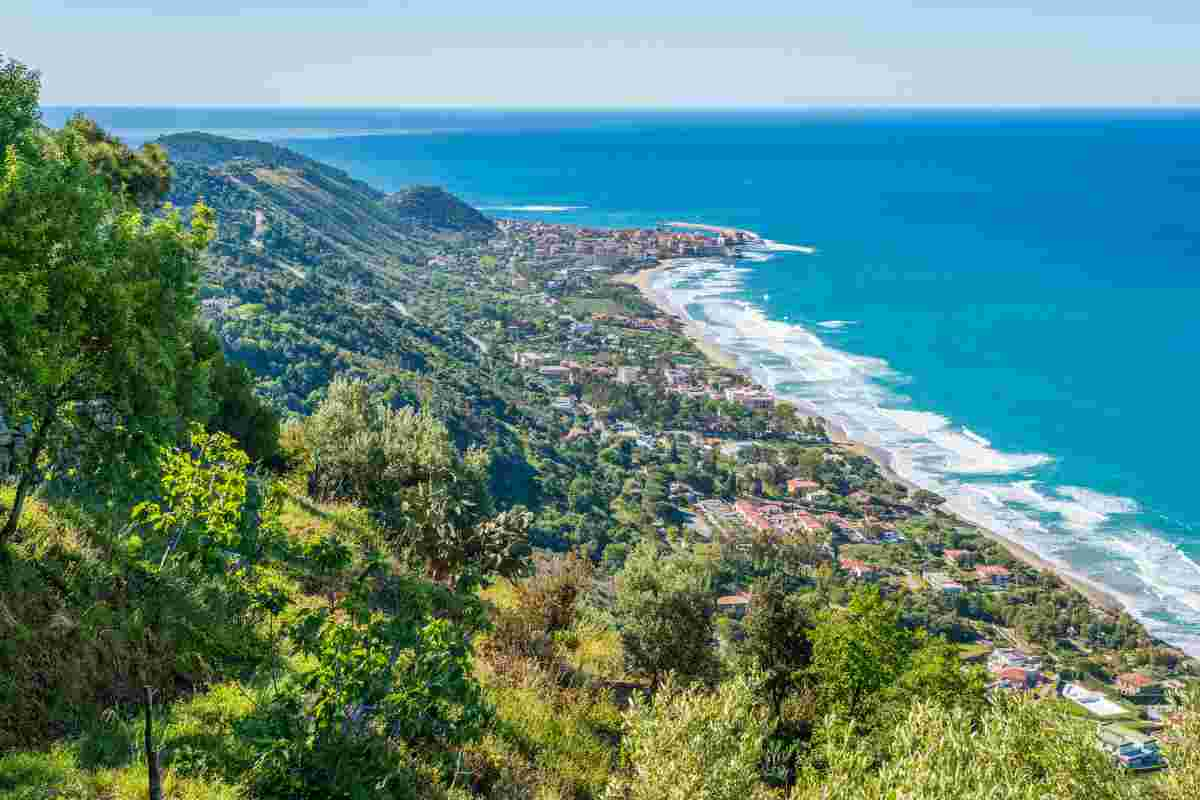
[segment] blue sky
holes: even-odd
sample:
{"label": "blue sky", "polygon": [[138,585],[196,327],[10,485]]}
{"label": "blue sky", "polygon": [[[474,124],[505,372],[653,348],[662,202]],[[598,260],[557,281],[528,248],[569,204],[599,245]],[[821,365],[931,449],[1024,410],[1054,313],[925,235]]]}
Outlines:
{"label": "blue sky", "polygon": [[8,55],[42,69],[46,104],[370,106],[447,105],[563,107],[889,105],[1200,105],[1200,0],[1032,0],[1026,2],[943,0],[740,0],[733,2],[658,0],[346,0],[338,3],[303,0],[158,0],[0,0],[0,45]]}

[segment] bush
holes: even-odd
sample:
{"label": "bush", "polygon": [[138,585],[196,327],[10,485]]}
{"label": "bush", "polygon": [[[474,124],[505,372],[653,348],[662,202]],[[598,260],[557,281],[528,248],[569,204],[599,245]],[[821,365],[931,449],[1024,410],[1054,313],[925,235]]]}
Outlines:
{"label": "bush", "polygon": [[623,752],[628,768],[627,774],[610,782],[605,800],[748,800],[769,795],[759,780],[759,769],[769,731],[768,712],[757,702],[749,680],[740,677],[722,685],[714,694],[696,688],[679,691],[669,680],[651,702],[636,695],[625,715]]}

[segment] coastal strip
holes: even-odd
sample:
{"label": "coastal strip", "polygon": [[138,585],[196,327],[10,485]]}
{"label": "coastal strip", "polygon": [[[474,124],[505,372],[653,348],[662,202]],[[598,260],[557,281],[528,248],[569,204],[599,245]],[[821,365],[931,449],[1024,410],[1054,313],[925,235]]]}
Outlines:
{"label": "coastal strip", "polygon": [[[712,363],[728,369],[742,369],[737,358],[721,348],[708,332],[704,324],[689,318],[687,314],[671,305],[667,292],[654,288],[655,277],[675,267],[669,259],[652,267],[635,273],[613,276],[612,281],[637,287],[645,299],[665,314],[680,320],[684,325],[683,332]],[[939,511],[1005,548],[1013,558],[1035,569],[1052,573],[1096,606],[1114,612],[1128,611],[1117,597],[1092,582],[1073,574],[1063,565],[1048,560],[1016,541],[973,523],[947,511]],[[853,440],[838,426],[823,418],[831,441],[847,450],[871,459],[888,479],[901,483],[912,489],[920,488],[894,471],[887,453],[871,445]]]}
{"label": "coastal strip", "polygon": [[714,233],[729,241],[744,244],[756,249],[761,249],[769,251],[779,251],[798,252],[811,255],[817,253],[816,248],[803,245],[782,244],[771,240],[765,239],[754,231],[729,227],[708,224],[677,221],[671,221],[660,224],[664,227],[698,230]]}

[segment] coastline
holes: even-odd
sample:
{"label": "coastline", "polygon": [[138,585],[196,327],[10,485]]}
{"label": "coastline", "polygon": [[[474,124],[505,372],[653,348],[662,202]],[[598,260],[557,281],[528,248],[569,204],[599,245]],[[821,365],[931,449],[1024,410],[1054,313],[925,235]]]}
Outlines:
{"label": "coastline", "polygon": [[[645,299],[665,314],[685,322],[683,332],[712,363],[728,369],[742,369],[735,357],[720,348],[708,335],[703,324],[688,319],[671,305],[665,293],[655,289],[652,284],[656,276],[673,268],[671,261],[667,260],[635,273],[614,276],[611,281],[633,286],[639,289]],[[938,512],[952,518],[1005,548],[1014,559],[1041,571],[1049,571],[1096,606],[1111,612],[1119,613],[1128,611],[1115,595],[1071,573],[1063,566],[1044,558],[1020,543],[966,520],[951,512]],[[888,479],[915,489],[920,487],[899,475],[892,469],[888,455],[882,450],[852,439],[838,426],[823,418],[832,442],[850,451],[871,459]]]}

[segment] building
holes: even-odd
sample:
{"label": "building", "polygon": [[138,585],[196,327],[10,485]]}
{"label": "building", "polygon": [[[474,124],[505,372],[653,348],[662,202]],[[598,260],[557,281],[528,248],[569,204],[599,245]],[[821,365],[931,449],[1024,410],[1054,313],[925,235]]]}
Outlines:
{"label": "building", "polygon": [[1155,679],[1142,673],[1127,673],[1117,676],[1115,683],[1118,690],[1122,695],[1129,697],[1137,697],[1161,694],[1163,689]]}
{"label": "building", "polygon": [[943,555],[946,561],[952,565],[961,567],[970,566],[973,555],[972,551],[957,549],[949,549],[944,551]]}
{"label": "building", "polygon": [[1008,586],[1011,578],[1011,573],[1007,568],[996,565],[980,565],[975,571],[977,576],[981,583],[999,587],[1003,587]]}
{"label": "building", "polygon": [[735,509],[741,517],[744,523],[753,529],[768,533],[772,528],[770,522],[757,505],[750,501],[746,500],[737,500],[734,505]]}
{"label": "building", "polygon": [[787,481],[786,487],[789,494],[794,495],[801,495],[821,488],[817,482],[810,480],[795,478]]}
{"label": "building", "polygon": [[1007,667],[1000,670],[997,674],[999,685],[1005,688],[1020,690],[1030,690],[1035,688],[1043,682],[1041,674],[1036,670],[1019,667]]}
{"label": "building", "polygon": [[988,670],[997,674],[1007,668],[1017,667],[1030,670],[1041,670],[1041,659],[1016,648],[997,648],[990,653],[988,661]]}
{"label": "building", "polygon": [[569,382],[571,378],[571,372],[570,368],[558,365],[540,367],[538,370],[539,375],[548,380],[555,382]]}
{"label": "building", "polygon": [[573,413],[576,406],[576,402],[574,398],[570,396],[562,396],[554,399],[550,404],[555,410],[566,413]]}
{"label": "building", "polygon": [[725,399],[730,402],[738,403],[748,410],[752,411],[759,410],[769,410],[774,406],[775,398],[768,392],[759,389],[732,388],[725,390]]}
{"label": "building", "polygon": [[854,577],[863,580],[870,580],[875,578],[877,574],[875,568],[860,560],[847,558],[842,558],[839,563],[840,567]]}
{"label": "building", "polygon": [[739,618],[743,617],[749,609],[751,597],[748,593],[740,592],[736,594],[717,598],[717,603],[718,611]]}
{"label": "building", "polygon": [[617,369],[616,374],[616,382],[623,384],[630,384],[638,381],[641,373],[641,368],[634,366],[622,366]]}
{"label": "building", "polygon": [[951,595],[960,594],[965,590],[963,585],[954,580],[948,575],[942,572],[926,572],[923,576],[927,583],[934,589],[946,594]]}
{"label": "building", "polygon": [[525,368],[536,368],[550,359],[544,354],[528,351],[519,351],[514,354],[514,362],[518,367]]}
{"label": "building", "polygon": [[1158,769],[1165,765],[1157,741],[1148,735],[1116,723],[1108,723],[1099,726],[1097,730],[1097,740],[1101,748],[1114,756],[1120,766],[1135,771],[1141,771]]}

